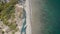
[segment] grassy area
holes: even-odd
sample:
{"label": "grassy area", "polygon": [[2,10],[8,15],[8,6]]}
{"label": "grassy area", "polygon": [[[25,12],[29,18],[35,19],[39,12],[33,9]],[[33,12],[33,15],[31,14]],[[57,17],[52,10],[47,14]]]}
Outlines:
{"label": "grassy area", "polygon": [[4,31],[2,31],[2,34],[4,34]]}
{"label": "grassy area", "polygon": [[15,6],[14,6],[17,2],[19,0],[10,0],[10,2],[6,3],[2,3],[4,2],[0,3],[0,18],[2,22],[3,20],[3,24],[4,24],[8,26],[10,26],[8,27],[12,30],[16,30],[16,26],[17,27],[15,23],[14,22],[10,23],[7,21],[12,18],[13,20],[15,16],[14,14],[15,12]]}

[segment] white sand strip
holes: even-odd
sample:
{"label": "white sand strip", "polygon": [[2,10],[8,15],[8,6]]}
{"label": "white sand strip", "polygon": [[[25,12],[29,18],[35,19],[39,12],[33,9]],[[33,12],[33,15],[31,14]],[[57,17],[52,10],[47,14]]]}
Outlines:
{"label": "white sand strip", "polygon": [[26,7],[25,8],[27,16],[26,14],[27,19],[26,17],[27,25],[26,34],[31,34],[31,11],[29,1],[31,0],[26,0],[26,4],[25,2]]}

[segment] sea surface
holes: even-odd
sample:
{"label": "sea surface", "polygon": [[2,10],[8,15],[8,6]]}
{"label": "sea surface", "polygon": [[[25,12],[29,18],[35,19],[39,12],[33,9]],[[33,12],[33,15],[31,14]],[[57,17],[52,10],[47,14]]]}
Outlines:
{"label": "sea surface", "polygon": [[32,26],[32,34],[60,34],[60,0],[31,0],[32,4],[32,24],[31,22]]}

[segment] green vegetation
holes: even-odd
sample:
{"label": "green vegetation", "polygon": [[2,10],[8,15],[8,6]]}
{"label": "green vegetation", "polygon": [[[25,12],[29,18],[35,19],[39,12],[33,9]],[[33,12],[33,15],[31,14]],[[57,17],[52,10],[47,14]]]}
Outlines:
{"label": "green vegetation", "polygon": [[4,34],[4,31],[2,31],[2,34]]}
{"label": "green vegetation", "polygon": [[12,34],[15,34],[15,32],[12,32]]}
{"label": "green vegetation", "polygon": [[12,23],[8,26],[12,29],[10,30],[15,30],[16,28],[16,24],[14,23]]}
{"label": "green vegetation", "polygon": [[14,5],[16,4],[18,0],[10,0],[10,2],[6,3],[0,2],[0,18],[2,22],[3,20],[3,24],[4,24],[10,27],[11,30],[16,30],[16,24],[14,22],[10,23],[7,21],[12,18],[13,20],[15,16],[14,14],[15,10],[15,6]]}

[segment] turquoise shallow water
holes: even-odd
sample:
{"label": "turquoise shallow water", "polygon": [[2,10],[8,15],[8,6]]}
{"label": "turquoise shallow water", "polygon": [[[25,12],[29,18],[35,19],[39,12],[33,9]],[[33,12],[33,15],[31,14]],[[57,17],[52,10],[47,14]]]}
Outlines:
{"label": "turquoise shallow water", "polygon": [[44,24],[43,28],[41,32],[43,33],[41,34],[60,34],[60,0],[47,0],[47,2],[45,2],[44,9],[44,11],[42,11],[42,18],[41,16],[42,20],[43,25]]}
{"label": "turquoise shallow water", "polygon": [[33,17],[32,30],[32,33],[35,34],[60,34],[60,0],[32,0],[32,6],[33,4],[32,10],[33,8],[32,12],[33,14],[32,13]]}

